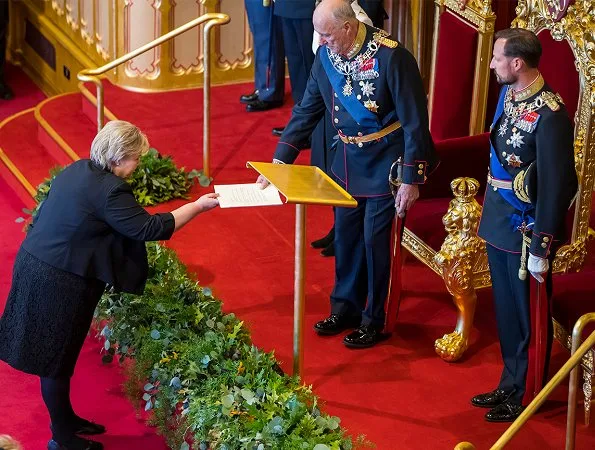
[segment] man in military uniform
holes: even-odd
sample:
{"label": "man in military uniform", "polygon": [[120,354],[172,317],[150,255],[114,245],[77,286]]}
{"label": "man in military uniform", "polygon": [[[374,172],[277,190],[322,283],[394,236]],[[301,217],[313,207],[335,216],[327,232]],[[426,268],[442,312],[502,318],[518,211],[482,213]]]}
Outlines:
{"label": "man in military uniform", "polygon": [[245,6],[250,28],[253,35],[255,92],[240,96],[240,102],[247,104],[246,111],[251,112],[264,111],[281,106],[284,98],[285,76],[284,44],[280,19],[273,14],[274,4],[271,0],[245,0]]}
{"label": "man in military uniform", "polygon": [[[566,215],[578,187],[573,158],[573,127],[561,99],[544,81],[537,68],[541,53],[541,45],[534,33],[523,29],[507,29],[497,33],[490,67],[494,70],[498,82],[503,85],[490,136],[491,150],[488,182],[478,234],[487,241],[487,250],[492,282],[497,322],[504,367],[497,390],[475,396],[471,401],[474,406],[491,408],[485,417],[491,422],[510,422],[519,416],[534,390],[531,386],[537,375],[545,377],[552,333],[549,306],[543,305],[547,312],[535,309],[531,304],[528,272],[539,282],[544,282],[548,300],[551,293],[551,266],[556,250],[564,241]],[[532,308],[534,313],[548,315],[544,322],[548,336],[546,350],[539,361],[529,349],[538,333],[532,330]],[[530,373],[528,366],[544,367],[543,376],[538,368]]]}
{"label": "man in military uniform", "polygon": [[[320,335],[334,335],[351,328],[358,328],[343,339],[344,345],[353,348],[371,347],[385,337],[382,333],[385,316],[384,307],[389,288],[391,227],[396,208],[403,215],[419,196],[418,185],[425,182],[426,176],[434,165],[435,153],[429,131],[426,97],[417,64],[412,54],[382,31],[359,22],[348,0],[323,0],[314,12],[313,25],[322,38],[302,101],[294,107],[291,118],[277,146],[273,162],[291,164],[299,154],[298,144],[309,136],[327,109],[341,141],[336,151],[331,170],[338,181],[359,203],[355,209],[337,207],[335,211],[335,284],[331,297],[331,312],[329,317],[317,323],[314,328]],[[388,178],[392,163],[403,157],[402,184],[395,199],[391,195]],[[264,187],[269,183],[260,176],[258,181]]]}

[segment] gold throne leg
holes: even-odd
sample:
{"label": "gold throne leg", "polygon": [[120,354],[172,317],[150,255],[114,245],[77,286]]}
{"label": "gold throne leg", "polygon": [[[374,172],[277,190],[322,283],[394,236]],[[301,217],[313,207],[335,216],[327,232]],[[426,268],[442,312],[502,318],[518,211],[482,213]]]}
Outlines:
{"label": "gold throne leg", "polygon": [[451,183],[451,188],[455,197],[450,203],[447,214],[442,218],[448,235],[435,257],[435,261],[442,267],[442,273],[447,289],[452,296],[457,312],[457,323],[454,331],[435,341],[435,351],[444,361],[453,362],[461,358],[468,346],[470,333],[472,328],[477,299],[474,283],[474,273],[485,264],[486,259],[484,242],[477,236],[477,230],[481,214],[481,208],[474,197],[479,187],[479,182],[472,178],[456,178]]}

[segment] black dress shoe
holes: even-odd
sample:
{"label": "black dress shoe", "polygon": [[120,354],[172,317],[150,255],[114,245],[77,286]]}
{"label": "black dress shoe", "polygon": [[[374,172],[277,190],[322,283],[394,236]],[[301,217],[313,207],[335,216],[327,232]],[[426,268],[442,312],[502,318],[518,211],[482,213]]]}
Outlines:
{"label": "black dress shoe", "polygon": [[251,103],[258,100],[258,90],[256,90],[250,94],[241,95],[240,98],[240,102],[246,104]]}
{"label": "black dress shoe", "polygon": [[524,409],[522,405],[514,403],[510,401],[507,401],[497,406],[486,413],[485,418],[488,422],[513,422],[520,416]]}
{"label": "black dress shoe", "polygon": [[321,335],[335,335],[340,333],[345,330],[354,328],[359,326],[361,322],[361,318],[335,314],[331,314],[328,318],[318,322],[314,325],[314,330]]}
{"label": "black dress shoe", "polygon": [[329,246],[334,240],[335,231],[334,226],[328,233],[327,235],[322,238],[319,239],[311,242],[311,246],[314,248],[319,249],[323,249]]}
{"label": "black dress shoe", "polygon": [[[105,426],[86,420],[87,419],[78,418],[73,427],[74,429],[74,434],[81,435],[97,435],[102,434],[106,432]],[[53,428],[51,424],[50,429],[53,433]]]}
{"label": "black dress shoe", "polygon": [[265,111],[276,108],[282,106],[282,102],[278,101],[272,102],[266,102],[258,99],[246,105],[246,111],[251,112],[258,112]]}
{"label": "black dress shoe", "polygon": [[61,444],[54,440],[53,439],[48,442],[47,449],[50,450],[103,450],[104,446],[99,442],[94,441],[75,437],[76,438],[71,439],[67,445]]}
{"label": "black dress shoe", "polygon": [[0,81],[0,99],[7,100],[11,100],[14,96],[13,92],[10,87],[6,84],[4,82]]}
{"label": "black dress shoe", "polygon": [[84,423],[81,423],[75,431],[75,434],[86,435],[95,435],[102,434],[106,432],[105,426],[88,421],[84,421]]}
{"label": "black dress shoe", "polygon": [[272,129],[272,133],[274,137],[275,136],[280,137],[282,134],[285,128],[286,127],[276,127]]}
{"label": "black dress shoe", "polygon": [[325,257],[334,257],[335,255],[335,250],[334,243],[331,243],[325,248],[321,251],[321,255]]}
{"label": "black dress shoe", "polygon": [[371,347],[388,338],[389,334],[382,333],[380,329],[374,327],[369,325],[363,325],[343,338],[343,344],[349,348],[354,348],[358,349]]}
{"label": "black dress shoe", "polygon": [[497,389],[487,393],[477,395],[470,400],[473,406],[485,408],[493,408],[507,401],[512,393],[513,392],[507,392],[501,389]]}

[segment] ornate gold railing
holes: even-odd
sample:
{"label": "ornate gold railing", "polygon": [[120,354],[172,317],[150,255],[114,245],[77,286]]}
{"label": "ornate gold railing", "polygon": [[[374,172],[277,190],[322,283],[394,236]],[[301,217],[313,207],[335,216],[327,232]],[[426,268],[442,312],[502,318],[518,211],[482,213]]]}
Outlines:
{"label": "ornate gold railing", "polygon": [[[573,328],[571,357],[553,377],[535,398],[489,450],[498,450],[503,448],[529,419],[541,406],[556,387],[570,374],[567,419],[566,450],[573,450],[575,445],[576,423],[576,396],[578,380],[578,368],[584,355],[595,345],[595,331],[579,346],[583,329],[589,322],[595,322],[595,313],[589,313],[580,317]],[[475,450],[475,446],[468,442],[462,442],[456,445],[455,450]]]}
{"label": "ornate gold railing", "polygon": [[211,44],[210,39],[210,31],[212,27],[230,23],[229,15],[218,13],[207,13],[173,30],[129,53],[120,57],[109,63],[95,69],[85,69],[78,73],[77,78],[83,82],[92,82],[96,87],[97,109],[97,120],[98,132],[102,129],[104,122],[104,91],[101,76],[134,58],[158,46],[195,27],[205,23],[204,27],[203,52],[204,56],[203,91],[203,172],[206,177],[210,177],[209,163],[210,159],[210,51]]}

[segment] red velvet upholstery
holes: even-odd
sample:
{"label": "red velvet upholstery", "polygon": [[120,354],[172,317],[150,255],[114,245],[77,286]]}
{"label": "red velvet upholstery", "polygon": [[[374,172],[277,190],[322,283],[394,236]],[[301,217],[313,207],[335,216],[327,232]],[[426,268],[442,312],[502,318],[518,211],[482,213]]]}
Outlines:
{"label": "red velvet upholstery", "polygon": [[440,164],[436,170],[428,176],[428,180],[426,184],[420,187],[420,198],[408,214],[406,221],[407,227],[433,249],[439,250],[446,236],[442,220],[448,209],[449,202],[454,198],[449,183],[456,177],[473,177],[479,181],[481,188],[477,199],[481,202],[485,188],[485,183],[489,161],[489,132],[481,135],[444,140],[436,143],[436,150],[441,160]]}
{"label": "red velvet upholstery", "polygon": [[573,119],[576,111],[580,92],[579,75],[576,69],[574,56],[571,48],[566,41],[555,41],[548,30],[544,30],[538,33],[538,37],[542,45],[542,55],[539,68],[545,79],[554,92],[559,93],[562,97],[571,118]]}
{"label": "red velvet upholstery", "polygon": [[447,10],[442,14],[440,21],[434,80],[432,112],[430,127],[433,136],[436,141],[468,135],[470,119],[478,35],[476,30],[471,26],[451,13]]}

